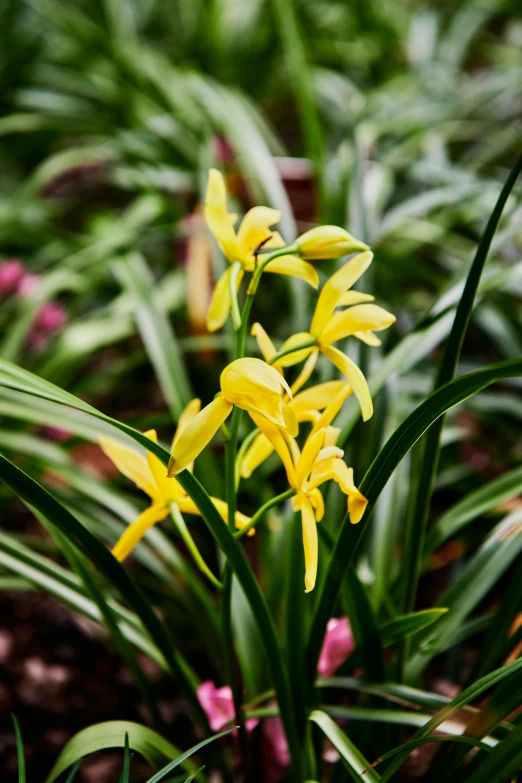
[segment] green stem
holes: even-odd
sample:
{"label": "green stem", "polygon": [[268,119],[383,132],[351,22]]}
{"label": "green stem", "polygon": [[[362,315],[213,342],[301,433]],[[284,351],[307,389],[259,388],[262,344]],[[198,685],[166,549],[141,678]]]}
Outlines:
{"label": "green stem", "polygon": [[278,352],[268,360],[268,364],[272,365],[278,361],[282,358],[288,355],[308,348],[312,348],[317,346],[317,337],[312,337],[308,340],[304,341],[298,345],[292,346]]}
{"label": "green stem", "polygon": [[177,503],[172,503],[170,506],[171,515],[177,530],[192,556],[196,564],[205,575],[217,588],[221,590],[223,585],[212,572],[203,559],[189,531]]}
{"label": "green stem", "polygon": [[253,516],[248,524],[240,530],[235,532],[235,537],[240,538],[246,534],[250,529],[254,528],[266,512],[271,508],[296,494],[295,489],[291,488],[280,495],[274,497],[261,506]]}

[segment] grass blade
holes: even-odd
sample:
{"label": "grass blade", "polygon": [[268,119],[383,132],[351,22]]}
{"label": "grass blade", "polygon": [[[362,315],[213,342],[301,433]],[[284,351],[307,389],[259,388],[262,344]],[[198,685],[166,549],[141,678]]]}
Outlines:
{"label": "grass blade", "polygon": [[147,780],[146,783],[159,783],[164,777],[181,764],[192,755],[207,745],[237,729],[237,727],[232,727],[197,744],[187,751],[183,753],[176,759],[160,770],[152,777]]}
{"label": "grass blade", "polygon": [[468,779],[467,783],[505,783],[509,780],[518,775],[522,764],[522,725],[516,728],[512,733],[501,742],[497,746],[484,762],[480,766]]}
{"label": "grass blade", "polygon": [[18,765],[18,783],[26,783],[25,760],[22,736],[17,718],[12,713],[11,717],[13,722],[15,734],[17,751]]}
{"label": "grass blade", "polygon": [[367,761],[359,750],[346,736],[329,715],[320,710],[314,710],[310,716],[310,720],[319,726],[319,727],[340,755],[346,769],[352,778],[357,783],[378,783],[380,777],[370,766]]}

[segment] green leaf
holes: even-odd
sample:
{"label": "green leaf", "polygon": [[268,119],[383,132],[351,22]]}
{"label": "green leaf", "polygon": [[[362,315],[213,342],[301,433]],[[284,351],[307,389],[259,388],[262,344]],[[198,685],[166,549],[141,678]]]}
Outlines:
{"label": "green leaf", "polygon": [[197,681],[189,666],[173,647],[172,641],[167,632],[155,613],[150,603],[125,570],[105,546],[82,525],[73,515],[57,502],[53,496],[4,457],[0,455],[0,479],[25,502],[34,507],[72,541],[79,549],[121,593],[138,616],[151,637],[166,659],[173,674],[183,687],[194,713],[205,727],[209,726],[195,693]]}
{"label": "green leaf", "polygon": [[438,607],[437,608],[429,609],[398,616],[381,627],[379,632],[381,637],[383,646],[387,647],[403,639],[413,635],[433,624],[449,611],[446,607]]}
{"label": "green leaf", "polygon": [[25,760],[22,736],[17,718],[12,713],[11,717],[13,722],[15,733],[17,751],[18,765],[18,779],[19,783],[26,783]]}
{"label": "green leaf", "polygon": [[[105,749],[116,748],[125,748],[126,737],[130,749],[142,755],[152,767],[158,768],[168,760],[176,759],[179,755],[179,750],[173,745],[151,729],[136,723],[127,721],[110,721],[92,725],[74,735],[63,748],[45,783],[52,783],[70,766],[75,764],[89,754]],[[190,772],[194,771],[194,766],[186,763],[185,768]]]}
{"label": "green leaf", "polygon": [[[345,767],[353,779],[357,783],[378,783],[380,776],[372,769],[368,769],[370,765],[363,755],[341,730],[329,715],[320,710],[314,710],[310,716],[310,720],[318,725],[328,739],[339,753]],[[364,775],[365,770],[369,770]]]}
{"label": "green leaf", "polygon": [[493,509],[501,503],[519,494],[522,490],[522,468],[518,467],[491,481],[473,492],[469,493],[460,501],[447,511],[433,524],[426,537],[425,551],[427,555],[449,538],[453,536],[469,523],[473,521],[483,514]]}
{"label": "green leaf", "polygon": [[123,767],[119,783],[129,783],[130,765],[130,754],[128,733],[126,731],[125,735],[124,756]]}
{"label": "green leaf", "polygon": [[466,783],[503,783],[518,775],[522,764],[522,725],[520,725],[507,737],[499,743],[493,751],[468,779]]}
{"label": "green leaf", "polygon": [[406,742],[387,752],[382,754],[377,761],[372,764],[372,768],[403,751],[410,751],[422,744],[434,742],[448,742],[459,743],[489,751],[493,750],[488,744],[476,739],[464,736],[448,736],[437,734],[436,736],[424,737]]}
{"label": "green leaf", "polygon": [[340,588],[347,569],[354,559],[359,544],[367,527],[373,507],[389,478],[402,459],[427,429],[446,411],[495,382],[522,375],[522,359],[507,360],[459,377],[434,392],[407,417],[388,440],[371,465],[358,488],[369,501],[363,520],[357,525],[352,525],[346,515],[329,560],[309,638],[307,656],[307,669],[310,683],[314,677],[327,621],[332,615]]}
{"label": "green leaf", "polygon": [[159,384],[174,419],[179,418],[181,412],[192,396],[181,353],[171,324],[157,300],[154,288],[154,281],[144,258],[138,253],[131,253],[113,265],[116,275],[133,299],[137,324],[148,354],[157,376]]}
{"label": "green leaf", "polygon": [[358,664],[362,665],[365,679],[373,681],[384,681],[384,668],[383,641],[374,611],[367,594],[364,586],[359,579],[353,567],[349,567],[346,576],[346,588],[344,593],[351,627],[356,645],[356,652]]}
{"label": "green leaf", "polygon": [[173,770],[181,764],[192,755],[207,745],[237,729],[237,725],[213,736],[201,742],[182,754],[176,759],[157,772],[154,776],[148,779],[146,783],[157,783]]}

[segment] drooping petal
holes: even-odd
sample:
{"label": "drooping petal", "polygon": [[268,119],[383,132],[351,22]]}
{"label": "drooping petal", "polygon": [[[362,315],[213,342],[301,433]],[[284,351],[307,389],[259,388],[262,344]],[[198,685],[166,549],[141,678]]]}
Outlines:
{"label": "drooping petal", "polygon": [[139,515],[135,521],[128,526],[111,552],[120,563],[126,558],[152,525],[164,519],[168,514],[168,508],[164,505],[152,505]]}
{"label": "drooping petal", "polygon": [[369,302],[374,302],[375,297],[369,294],[351,290],[344,292],[340,298],[337,306],[349,306]]}
{"label": "drooping petal", "polygon": [[254,260],[254,253],[265,243],[268,238],[274,241],[274,232],[270,230],[270,226],[278,223],[281,217],[281,211],[263,206],[256,206],[249,210],[245,215],[241,223],[238,231],[237,238],[241,254],[240,260],[247,265],[253,264]]}
{"label": "drooping petal", "polygon": [[204,214],[206,222],[210,230],[219,243],[225,255],[229,261],[240,260],[239,246],[227,208],[227,193],[224,179],[221,173],[215,169],[210,169],[204,207]]}
{"label": "drooping petal", "polygon": [[372,304],[360,304],[335,313],[321,333],[321,344],[330,344],[358,332],[375,331],[380,331],[385,329],[395,322],[395,316],[379,306]]}
{"label": "drooping petal", "polygon": [[335,397],[327,406],[320,417],[314,425],[312,432],[315,432],[322,428],[327,428],[332,422],[341,408],[347,397],[352,394],[352,387],[348,384],[344,384]]}
{"label": "drooping petal", "polygon": [[322,225],[313,228],[297,238],[296,243],[299,249],[299,255],[304,258],[315,259],[333,259],[353,253],[359,250],[367,250],[368,246],[363,242],[355,238],[344,229],[340,227],[332,225]]}
{"label": "drooping petal", "polygon": [[272,445],[263,433],[259,433],[255,438],[251,445],[248,449],[243,458],[241,464],[241,476],[244,478],[249,478],[255,469],[267,459],[274,450]]}
{"label": "drooping petal", "polygon": [[[176,502],[183,491],[178,482],[173,478],[167,477],[165,467],[156,455],[147,450],[147,459],[150,471],[154,479],[157,489],[160,504],[167,505],[172,502]],[[158,442],[156,430],[149,430],[143,434],[157,444]]]}
{"label": "drooping petal", "polygon": [[316,520],[311,503],[307,496],[303,494],[299,496],[301,508],[302,526],[305,566],[305,592],[309,592],[314,589],[317,574],[318,560],[318,541]]}
{"label": "drooping petal", "polygon": [[[182,513],[192,514],[200,516],[200,512],[193,500],[189,496],[184,496],[178,501],[179,508]],[[214,497],[211,497],[213,504],[225,523],[228,523],[228,504],[222,500]],[[236,510],[235,519],[235,524],[238,529],[245,527],[249,523],[251,518]],[[252,534],[256,531],[252,530]]]}
{"label": "drooping petal", "polygon": [[370,392],[365,378],[361,370],[351,359],[336,348],[332,346],[325,347],[321,349],[323,354],[334,364],[347,379],[358,399],[361,408],[363,420],[366,421],[373,415],[373,405]]}
{"label": "drooping petal", "polygon": [[347,467],[343,460],[336,456],[331,457],[333,458],[318,461],[315,466],[310,477],[309,491],[316,488],[326,481],[333,480],[338,484],[342,492],[348,496],[348,509],[351,523],[355,524],[360,521],[366,508],[368,501],[356,487],[354,483],[353,474],[353,469]]}
{"label": "drooping petal", "polygon": [[371,331],[355,332],[353,336],[360,340],[366,344],[372,347],[377,347],[381,345],[382,341]]}
{"label": "drooping petal", "polygon": [[307,493],[311,503],[314,510],[314,514],[317,522],[319,522],[323,519],[325,510],[324,501],[321,491],[317,488]]}
{"label": "drooping petal", "polygon": [[298,417],[303,413],[311,410],[316,411],[322,410],[333,402],[344,388],[351,389],[350,385],[345,381],[339,380],[322,383],[312,386],[294,395],[292,403],[292,408]]}
{"label": "drooping petal", "polygon": [[265,361],[268,362],[276,353],[276,349],[272,341],[260,323],[257,322],[252,325],[251,331],[251,335],[256,338],[260,351]]}
{"label": "drooping petal", "polygon": [[289,484],[294,487],[296,486],[296,480],[294,464],[286,441],[278,427],[273,424],[264,417],[255,413],[250,413],[251,417],[256,425],[266,437],[282,461],[286,471]]}
{"label": "drooping petal", "polygon": [[310,435],[305,442],[300,458],[296,466],[296,479],[298,488],[302,488],[305,481],[312,469],[312,467],[324,443],[326,431],[322,429]]}
{"label": "drooping petal", "polygon": [[275,259],[267,264],[264,271],[268,272],[291,276],[301,279],[310,285],[316,290],[319,285],[319,277],[316,268],[296,256],[288,255]]}
{"label": "drooping petal", "polygon": [[312,374],[318,359],[319,354],[319,350],[314,350],[308,357],[301,371],[291,387],[292,393],[296,394],[299,389],[308,381]]}
{"label": "drooping petal", "polygon": [[[224,324],[230,311],[231,306],[230,289],[230,276],[232,267],[229,267],[220,277],[217,282],[213,292],[211,301],[207,315],[207,328],[209,332],[214,332],[220,329]],[[238,272],[236,280],[238,290],[243,277],[243,269],[241,268]]]}
{"label": "drooping petal", "polygon": [[174,447],[168,467],[168,475],[173,476],[185,469],[201,452],[211,440],[232,409],[232,405],[221,394],[197,414],[181,434]]}
{"label": "drooping petal", "polygon": [[194,398],[189,402],[180,415],[175,433],[171,445],[173,448],[183,431],[201,410],[201,400],[198,398]]}
{"label": "drooping petal", "polygon": [[159,500],[157,489],[153,476],[150,470],[146,456],[109,438],[103,437],[99,441],[100,446],[105,454],[114,464],[120,472],[132,481],[153,500]]}
{"label": "drooping petal", "polygon": [[341,267],[325,284],[320,294],[310,328],[310,332],[318,337],[330,319],[342,296],[359,278],[366,270],[372,261],[373,255],[369,250],[357,255]]}

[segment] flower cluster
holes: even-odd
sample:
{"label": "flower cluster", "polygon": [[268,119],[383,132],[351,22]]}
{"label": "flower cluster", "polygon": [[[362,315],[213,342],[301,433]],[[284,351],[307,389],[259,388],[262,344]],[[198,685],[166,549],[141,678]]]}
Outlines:
{"label": "flower cluster", "polygon": [[[212,402],[200,410],[199,401],[193,401],[181,419],[173,442],[167,477],[159,460],[149,453],[146,458],[104,439],[102,447],[118,468],[150,496],[152,504],[128,529],[113,550],[119,559],[124,559],[149,526],[166,517],[173,503],[182,512],[199,513],[174,477],[188,468],[221,428],[226,432],[225,422],[235,407],[247,412],[255,429],[244,447],[232,485],[235,494],[238,477],[248,477],[274,450],[284,465],[294,509],[301,514],[305,562],[305,591],[310,592],[315,586],[318,563],[317,524],[325,514],[321,485],[333,480],[347,497],[347,510],[352,523],[360,522],[368,502],[354,484],[353,470],[343,461],[343,451],[337,445],[339,430],[333,422],[349,395],[357,397],[364,422],[372,416],[373,405],[366,379],[357,364],[334,344],[351,336],[371,347],[381,344],[376,334],[394,323],[394,316],[373,302],[373,297],[352,289],[374,258],[368,246],[337,226],[321,226],[308,231],[287,247],[279,233],[271,228],[282,217],[277,210],[262,206],[250,209],[235,232],[236,215],[228,212],[226,185],[220,172],[211,169],[204,207],[205,220],[230,265],[215,285],[206,323],[210,332],[221,328],[231,313],[239,339],[236,357],[221,373],[220,390]],[[244,337],[251,305],[261,276],[265,272],[296,276],[315,288],[319,288],[319,275],[310,260],[333,259],[354,255],[332,275],[320,291],[308,332],[295,333],[277,350],[266,330],[257,322],[251,328],[263,359],[244,356]],[[304,388],[311,378],[320,353],[338,369],[344,378]],[[242,314],[237,296],[245,273],[252,273]],[[235,525],[252,533],[257,514],[252,520],[236,512]],[[304,364],[291,386],[284,377],[285,369]],[[219,513],[227,521],[227,505],[222,501],[213,499]],[[155,432],[146,434],[155,440]]]}

